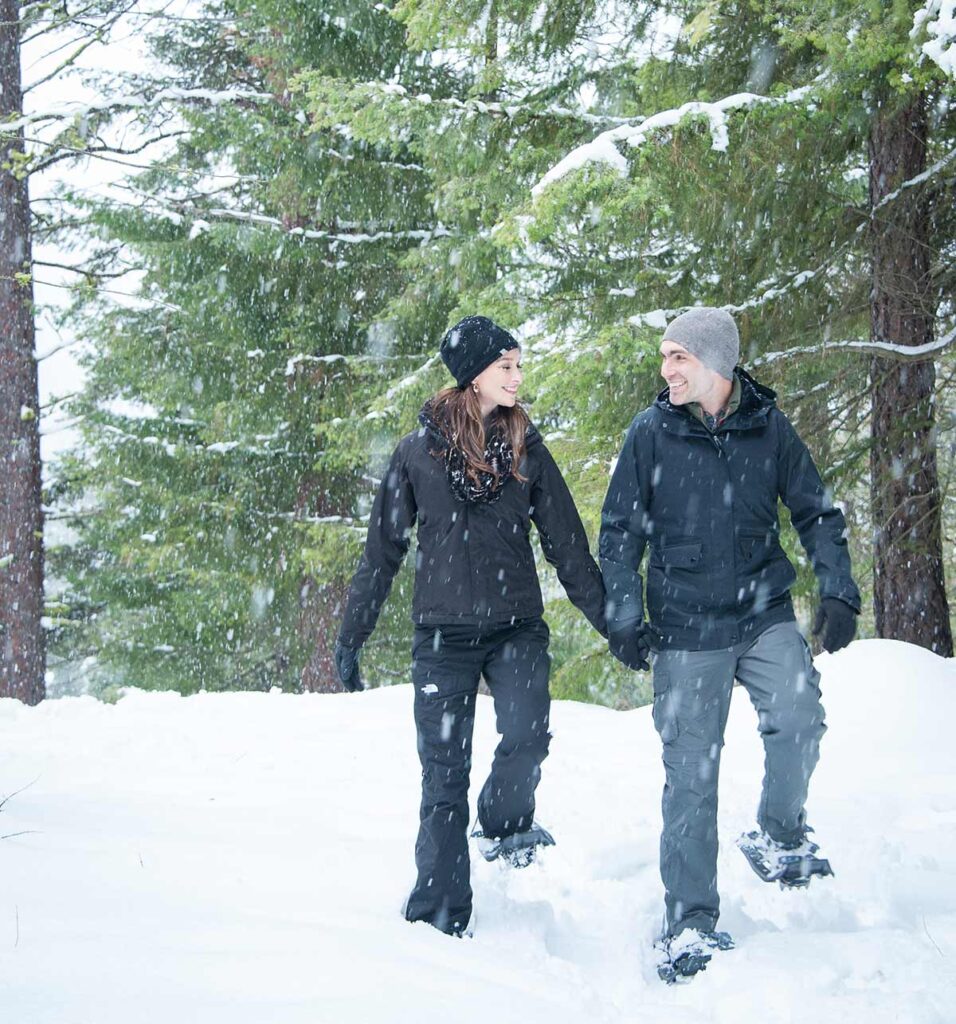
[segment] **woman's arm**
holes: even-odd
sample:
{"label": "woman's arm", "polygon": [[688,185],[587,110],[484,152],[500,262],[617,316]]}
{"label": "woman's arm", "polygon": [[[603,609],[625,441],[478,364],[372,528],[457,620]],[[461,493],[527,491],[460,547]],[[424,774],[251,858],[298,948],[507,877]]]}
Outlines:
{"label": "woman's arm", "polygon": [[539,532],[542,550],[548,562],[555,567],[559,579],[572,603],[577,606],[602,636],[607,636],[604,588],[600,571],[590,552],[587,535],[566,482],[547,448],[542,443],[535,452],[540,464],[540,471],[532,481],[531,494],[531,517]]}
{"label": "woman's arm", "polygon": [[417,516],[417,508],[405,461],[405,446],[401,443],[394,453],[373,504],[364,551],[352,580],[338,640],[340,644],[353,649],[359,649],[372,633],[395,576],[408,549],[412,530]]}

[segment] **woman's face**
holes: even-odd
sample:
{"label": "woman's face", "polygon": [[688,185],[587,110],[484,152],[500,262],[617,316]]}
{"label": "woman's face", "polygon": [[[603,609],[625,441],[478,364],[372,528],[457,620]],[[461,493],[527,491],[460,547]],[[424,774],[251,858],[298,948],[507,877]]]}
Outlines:
{"label": "woman's face", "polygon": [[476,389],[483,416],[487,416],[499,406],[512,407],[516,404],[519,387],[523,378],[521,367],[521,349],[515,348],[505,353],[474,379],[473,385]]}

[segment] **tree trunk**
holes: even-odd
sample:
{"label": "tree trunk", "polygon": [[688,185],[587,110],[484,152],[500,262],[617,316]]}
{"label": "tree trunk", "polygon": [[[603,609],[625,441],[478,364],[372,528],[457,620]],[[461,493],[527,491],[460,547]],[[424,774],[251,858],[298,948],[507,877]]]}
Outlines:
{"label": "tree trunk", "polygon": [[[937,470],[934,396],[935,368],[932,359],[918,361],[875,358],[871,361],[870,388],[872,409],[871,484],[875,536],[874,559],[874,606],[877,635],[916,644],[948,657],[954,652],[944,577],[941,536],[941,504]],[[918,189],[909,189],[877,210],[880,201],[925,168],[927,135],[926,100],[922,94],[901,107],[882,106],[873,121],[869,143],[872,272],[871,339],[914,347],[932,342],[935,309],[930,274],[929,219],[926,201]]]}
{"label": "tree trunk", "polygon": [[335,666],[334,657],[334,644],[344,611],[347,585],[341,583],[323,584],[313,576],[306,576],[302,587],[307,593],[303,600],[299,626],[300,633],[311,653],[301,673],[300,684],[302,692],[337,692],[342,689]]}
{"label": "tree trunk", "polygon": [[[27,178],[16,161],[24,149],[23,132],[0,136],[0,446],[0,636],[0,697],[15,697],[34,705],[44,697],[45,644],[41,620],[43,608],[43,549],[38,387],[34,343],[32,264]],[[18,115],[22,107],[19,47],[19,4],[13,0],[0,0],[0,123]]]}
{"label": "tree trunk", "polygon": [[[348,582],[340,580],[321,580],[307,574],[300,582],[300,614],[297,634],[310,652],[300,677],[301,692],[336,692],[342,689],[334,662],[334,646],[343,614],[348,591]],[[348,508],[329,498],[332,487],[326,487],[317,476],[311,475],[301,482],[296,499],[296,512],[319,516],[348,514]]]}

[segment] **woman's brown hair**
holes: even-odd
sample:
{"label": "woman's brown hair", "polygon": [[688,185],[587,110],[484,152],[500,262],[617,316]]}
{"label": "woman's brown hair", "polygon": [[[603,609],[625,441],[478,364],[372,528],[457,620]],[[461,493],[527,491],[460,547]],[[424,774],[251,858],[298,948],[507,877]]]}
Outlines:
{"label": "woman's brown hair", "polygon": [[[467,475],[474,485],[480,486],[480,473],[492,474],[496,486],[500,475],[485,459],[486,428],[482,417],[479,400],[472,388],[447,387],[438,392],[431,401],[431,412],[449,444],[459,450],[464,457]],[[514,454],[511,475],[521,482],[526,480],[519,470],[526,446],[526,434],[531,421],[522,407],[516,405],[510,408],[500,406],[490,415],[488,429],[499,429]]]}

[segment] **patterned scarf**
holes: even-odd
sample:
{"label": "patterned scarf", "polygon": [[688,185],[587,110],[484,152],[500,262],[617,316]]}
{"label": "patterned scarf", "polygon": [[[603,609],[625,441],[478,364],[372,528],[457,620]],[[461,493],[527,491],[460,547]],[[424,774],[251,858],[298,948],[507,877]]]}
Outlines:
{"label": "patterned scarf", "polygon": [[477,484],[467,473],[467,462],[463,451],[448,438],[444,431],[444,425],[437,422],[433,414],[432,403],[430,399],[424,405],[419,415],[419,422],[428,430],[435,446],[430,453],[444,462],[448,479],[453,495],[460,501],[470,503],[494,503],[500,498],[503,486],[511,475],[514,462],[513,449],[498,428],[487,431],[484,455],[484,460],[495,472],[480,471]]}

